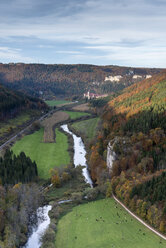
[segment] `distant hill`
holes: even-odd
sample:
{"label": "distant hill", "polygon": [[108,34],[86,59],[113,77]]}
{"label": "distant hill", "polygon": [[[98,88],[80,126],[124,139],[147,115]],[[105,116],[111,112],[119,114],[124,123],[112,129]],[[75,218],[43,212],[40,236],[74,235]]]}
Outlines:
{"label": "distant hill", "polygon": [[0,84],[0,121],[7,120],[5,119],[10,119],[16,116],[20,113],[26,110],[31,109],[38,109],[40,110],[46,108],[46,104],[41,100],[36,98],[30,97],[22,93],[15,91],[12,90],[5,87]]}
{"label": "distant hill", "polygon": [[33,64],[26,64],[18,63],[16,64],[0,64],[0,82],[1,82],[11,88],[17,90],[27,93],[32,96],[36,96],[46,98],[53,96],[71,96],[75,95],[82,96],[84,92],[90,91],[93,93],[110,93],[118,91],[134,83],[161,71],[160,69],[137,68],[114,66],[109,66],[81,65],[55,65]]}

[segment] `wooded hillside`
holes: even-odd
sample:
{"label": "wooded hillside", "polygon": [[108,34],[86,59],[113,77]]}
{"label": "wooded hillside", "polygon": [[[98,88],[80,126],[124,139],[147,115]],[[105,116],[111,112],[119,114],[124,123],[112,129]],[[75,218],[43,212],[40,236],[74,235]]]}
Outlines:
{"label": "wooded hillside", "polygon": [[[137,81],[141,81],[147,75],[152,75],[156,73],[161,71],[161,69],[132,68],[130,67],[108,66],[80,65],[59,65],[29,64],[22,64],[0,64],[0,81],[12,88],[21,91],[25,92],[33,96],[39,96],[45,98],[53,96],[65,96],[82,95],[89,90],[95,93],[102,93],[115,92],[124,88],[132,84]],[[106,82],[104,77],[115,76],[120,74],[122,77],[119,82],[116,81],[112,82],[108,80]],[[138,79],[133,79],[133,75],[138,75]]]}
{"label": "wooded hillside", "polygon": [[[103,127],[100,131],[97,141],[91,149],[90,163],[92,178],[98,184],[102,184],[107,177],[110,182],[113,191],[129,208],[162,232],[166,232],[166,203],[165,196],[161,196],[166,193],[164,188],[165,180],[166,161],[166,72],[163,72],[151,78],[135,84],[125,89],[122,94],[110,101],[105,108],[103,116]],[[111,171],[108,172],[106,165],[107,146],[110,141],[113,149],[116,154]]]}
{"label": "wooded hillside", "polygon": [[42,109],[46,108],[46,104],[41,100],[36,98],[30,97],[27,96],[21,93],[11,90],[10,90],[5,87],[1,85],[0,86],[0,120],[4,120],[10,118],[12,118],[19,114],[22,111],[26,109]]}

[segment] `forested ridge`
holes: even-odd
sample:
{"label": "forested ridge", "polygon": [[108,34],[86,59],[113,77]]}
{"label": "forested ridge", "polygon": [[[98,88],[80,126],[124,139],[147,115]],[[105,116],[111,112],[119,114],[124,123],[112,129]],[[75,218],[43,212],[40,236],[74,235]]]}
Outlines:
{"label": "forested ridge", "polygon": [[[166,200],[165,198],[166,160],[166,71],[156,75],[151,78],[135,84],[124,90],[121,94],[110,101],[103,110],[103,125],[98,135],[97,141],[91,147],[90,165],[92,178],[98,184],[102,184],[106,177],[110,183],[110,188],[118,198],[122,201],[133,211],[162,232],[166,232]],[[111,171],[109,173],[106,165],[107,147],[109,141],[116,155]]]}
{"label": "forested ridge", "polygon": [[[25,92],[33,96],[47,97],[54,96],[65,96],[82,95],[89,90],[93,92],[100,93],[116,92],[134,83],[135,79],[133,81],[133,75],[137,74],[144,77],[149,74],[152,75],[156,73],[161,71],[161,69],[135,68],[128,67],[110,66],[105,66],[85,65],[81,64],[75,65],[65,65],[57,64],[53,65],[35,64],[16,64],[0,64],[0,81],[4,84],[12,88],[20,91]],[[112,75],[120,75],[124,77],[118,82],[104,81],[105,77],[106,77]],[[137,80],[142,80],[142,78],[138,78]]]}
{"label": "forested ridge", "polygon": [[0,84],[0,120],[4,120],[7,118],[12,118],[14,117],[22,111],[26,109],[42,109],[46,108],[46,104],[41,100],[33,97],[28,96],[22,93],[20,93],[16,91],[11,90],[5,87]]}

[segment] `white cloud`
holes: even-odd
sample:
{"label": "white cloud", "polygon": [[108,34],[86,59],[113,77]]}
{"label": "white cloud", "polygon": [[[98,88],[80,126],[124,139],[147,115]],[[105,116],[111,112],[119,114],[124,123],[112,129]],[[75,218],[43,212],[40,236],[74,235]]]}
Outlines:
{"label": "white cloud", "polygon": [[[65,54],[70,58],[85,59],[88,63],[91,58],[97,62],[98,56],[102,59],[102,63],[111,61],[111,63],[115,62],[131,64],[132,63],[142,65],[148,60],[150,65],[150,60],[145,56],[149,56],[161,64],[166,67],[166,62],[163,61],[163,54],[165,54],[166,47],[165,43],[166,37],[165,27],[166,19],[166,6],[164,1],[152,0],[142,0],[138,1],[128,0],[92,0],[80,1],[71,0],[66,2],[63,0],[61,2],[50,0],[46,1],[42,0],[38,1],[14,0],[10,9],[6,3],[0,11],[1,16],[0,29],[0,35],[1,39],[15,37],[15,43],[17,47],[17,39],[22,36],[28,39],[39,39],[44,41],[43,44],[38,45],[42,55],[42,50],[53,49],[58,50],[56,43],[66,43],[67,47],[63,47],[56,53]],[[73,43],[79,43],[80,52],[77,47],[73,51]],[[8,14],[12,13],[11,18],[9,14],[4,18],[3,10],[5,10]],[[87,57],[86,50],[90,51]],[[49,45],[54,41],[54,45]],[[46,55],[42,58],[46,60]],[[26,16],[26,7],[28,13]],[[21,56],[19,52],[17,56]]]}
{"label": "white cloud", "polygon": [[50,48],[51,49],[55,47],[51,45],[38,45],[39,48],[44,48],[44,49],[46,48]]}
{"label": "white cloud", "polygon": [[76,54],[80,55],[84,53],[83,52],[77,51],[67,51],[63,50],[65,51],[56,51],[56,53],[63,54],[69,54],[73,55],[71,54],[76,55],[74,54],[78,55]]}
{"label": "white cloud", "polygon": [[0,47],[0,56],[1,60],[12,62],[17,62],[17,61],[30,63],[31,62],[33,61],[32,58],[23,56],[20,52],[21,52],[21,49],[16,48],[16,49],[11,48],[7,47]]}

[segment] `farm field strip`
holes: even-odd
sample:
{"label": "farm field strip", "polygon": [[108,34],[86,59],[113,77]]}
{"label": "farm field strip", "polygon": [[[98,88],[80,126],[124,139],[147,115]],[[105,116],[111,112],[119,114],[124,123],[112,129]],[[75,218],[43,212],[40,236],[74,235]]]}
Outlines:
{"label": "farm field strip", "polygon": [[109,198],[92,202],[74,207],[73,210],[66,215],[61,218],[58,224],[55,246],[57,248],[91,248],[93,247],[98,248],[102,247],[107,248],[115,247],[120,248],[162,248],[166,247],[166,242],[153,233],[148,229],[140,223],[127,212],[113,199]]}
{"label": "farm field strip", "polygon": [[47,105],[51,107],[58,106],[62,106],[67,105],[73,103],[73,102],[65,100],[47,100],[49,101],[45,101]]}
{"label": "farm field strip", "polygon": [[90,109],[90,108],[88,103],[83,103],[85,104],[81,104],[76,106],[72,108],[72,110],[77,111],[89,111]]}
{"label": "farm field strip", "polygon": [[54,126],[60,122],[64,121],[69,119],[69,115],[66,113],[62,111],[57,111],[59,112],[56,112],[50,117],[46,119],[42,122],[42,124],[44,127],[44,133],[43,140],[46,144],[47,143],[55,142],[55,137]]}
{"label": "farm field strip", "polygon": [[68,111],[63,111],[68,114],[71,119],[73,119],[73,120],[83,116],[90,116],[90,114],[88,113],[82,112]]}

